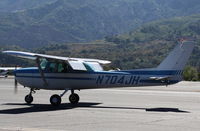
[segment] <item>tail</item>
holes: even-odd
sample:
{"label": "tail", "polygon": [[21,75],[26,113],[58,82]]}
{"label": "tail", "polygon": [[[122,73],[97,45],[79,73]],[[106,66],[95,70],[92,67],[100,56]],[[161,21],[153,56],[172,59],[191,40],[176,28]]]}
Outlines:
{"label": "tail", "polygon": [[194,46],[194,42],[190,41],[181,41],[170,53],[161,63],[156,69],[159,70],[177,70],[182,71],[188,60],[193,50]]}

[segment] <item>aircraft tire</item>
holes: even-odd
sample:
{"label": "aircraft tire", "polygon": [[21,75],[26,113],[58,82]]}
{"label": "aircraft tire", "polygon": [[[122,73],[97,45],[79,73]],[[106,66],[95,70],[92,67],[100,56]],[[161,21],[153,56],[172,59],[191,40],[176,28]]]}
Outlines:
{"label": "aircraft tire", "polygon": [[31,104],[33,101],[33,96],[31,95],[26,95],[25,97],[25,101],[27,104]]}
{"label": "aircraft tire", "polygon": [[51,96],[50,99],[50,103],[54,106],[59,106],[61,103],[61,97],[59,95],[55,94]]}
{"label": "aircraft tire", "polygon": [[79,100],[79,98],[78,94],[74,93],[69,96],[69,100],[71,104],[78,104]]}

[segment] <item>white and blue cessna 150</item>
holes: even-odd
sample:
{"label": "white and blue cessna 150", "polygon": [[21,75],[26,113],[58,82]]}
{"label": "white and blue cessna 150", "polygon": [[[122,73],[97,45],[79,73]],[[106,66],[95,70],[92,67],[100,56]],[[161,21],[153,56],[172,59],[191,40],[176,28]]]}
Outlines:
{"label": "white and blue cessna 150", "polygon": [[118,71],[103,71],[101,64],[109,64],[110,61],[94,59],[73,58],[48,55],[16,51],[6,51],[2,52],[19,57],[35,60],[37,67],[25,68],[17,69],[15,72],[15,77],[16,81],[25,87],[30,87],[30,93],[25,96],[25,100],[28,104],[32,103],[33,99],[32,95],[35,91],[40,89],[51,90],[64,90],[64,92],[59,95],[55,94],[50,97],[50,103],[55,106],[60,105],[61,101],[61,97],[68,91],[70,90],[71,94],[69,97],[69,101],[73,104],[77,104],[79,101],[79,96],[73,91],[77,90],[88,89],[100,88],[121,87],[133,87],[144,86],[165,85],[174,84],[181,81],[181,75],[184,67],[194,47],[194,43],[191,41],[182,41],[175,47],[159,66],[155,68],[145,69],[122,70]]}

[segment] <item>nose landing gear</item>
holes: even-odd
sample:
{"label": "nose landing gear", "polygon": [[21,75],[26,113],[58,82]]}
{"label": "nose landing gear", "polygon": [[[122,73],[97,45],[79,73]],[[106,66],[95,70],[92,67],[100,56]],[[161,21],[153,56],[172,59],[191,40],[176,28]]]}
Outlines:
{"label": "nose landing gear", "polygon": [[26,95],[24,99],[27,104],[31,104],[33,102],[33,98],[32,93],[35,93],[34,89],[30,89],[30,93],[27,95]]}
{"label": "nose landing gear", "polygon": [[27,104],[31,104],[33,100],[33,96],[29,94],[25,96],[25,101]]}

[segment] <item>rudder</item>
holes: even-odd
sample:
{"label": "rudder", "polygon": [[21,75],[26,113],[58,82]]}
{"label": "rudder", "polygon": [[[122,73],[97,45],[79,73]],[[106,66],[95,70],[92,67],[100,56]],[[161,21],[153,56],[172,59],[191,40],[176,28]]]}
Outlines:
{"label": "rudder", "polygon": [[183,69],[187,62],[193,50],[194,46],[194,42],[192,41],[181,41],[169,54],[160,64],[156,69],[161,70],[183,70]]}

